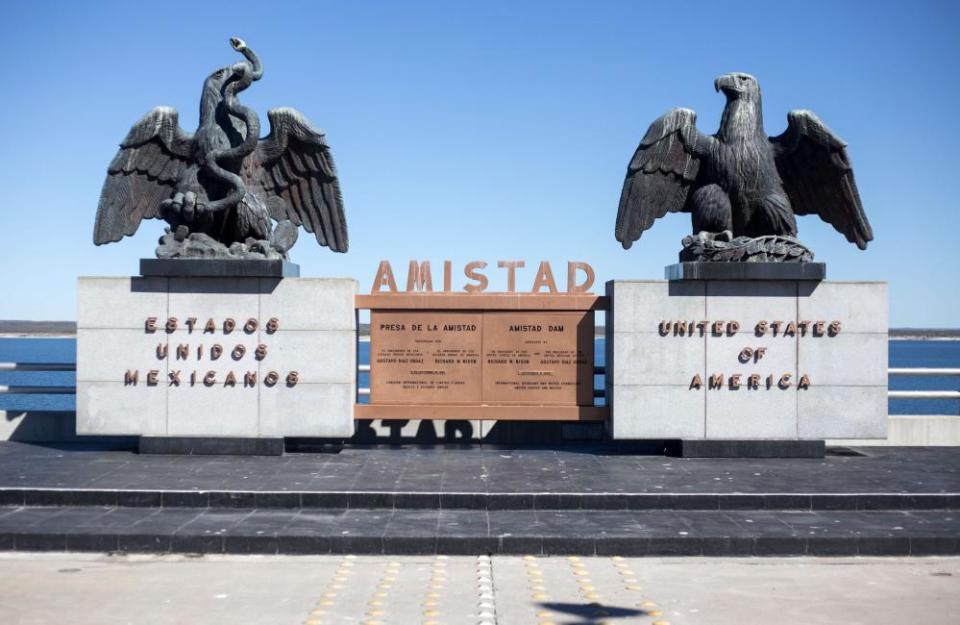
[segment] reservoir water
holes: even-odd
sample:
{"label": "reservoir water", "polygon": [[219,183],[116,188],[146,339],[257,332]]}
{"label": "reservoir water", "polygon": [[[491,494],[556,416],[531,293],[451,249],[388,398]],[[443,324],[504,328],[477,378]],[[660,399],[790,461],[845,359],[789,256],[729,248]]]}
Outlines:
{"label": "reservoir water", "polygon": [[[923,367],[934,368],[960,368],[960,341],[893,340],[889,345],[889,366],[907,368]],[[0,338],[0,362],[74,362],[76,357],[76,342],[74,338]],[[73,395],[0,395],[0,410],[74,410],[75,402]],[[960,415],[960,400],[932,400],[898,399],[889,401],[889,414],[925,414]],[[0,385],[72,386],[76,382],[73,372],[0,372]],[[920,377],[890,377],[890,390],[960,390],[960,376],[942,376]],[[369,364],[369,343],[361,342],[359,346],[358,361],[362,364]],[[602,365],[604,351],[603,338],[596,341],[596,364]],[[367,374],[360,374],[359,386],[369,386]],[[603,388],[603,376],[595,376],[595,387]]]}

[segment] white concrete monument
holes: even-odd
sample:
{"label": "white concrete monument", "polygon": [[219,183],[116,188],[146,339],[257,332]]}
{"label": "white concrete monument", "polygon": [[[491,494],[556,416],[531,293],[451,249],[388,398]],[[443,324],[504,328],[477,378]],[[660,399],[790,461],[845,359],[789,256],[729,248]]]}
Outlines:
{"label": "white concrete monument", "polygon": [[706,280],[638,281],[609,281],[606,286],[611,305],[606,324],[606,392],[611,411],[612,437],[618,439],[749,440],[821,440],[831,438],[881,439],[886,436],[888,321],[887,284],[879,282],[832,282],[813,280]]}
{"label": "white concrete monument", "polygon": [[356,317],[353,305],[358,283],[353,279],[236,277],[81,277],[78,286],[77,377],[77,434],[226,439],[301,437],[350,437],[354,431],[353,408],[356,396]]}

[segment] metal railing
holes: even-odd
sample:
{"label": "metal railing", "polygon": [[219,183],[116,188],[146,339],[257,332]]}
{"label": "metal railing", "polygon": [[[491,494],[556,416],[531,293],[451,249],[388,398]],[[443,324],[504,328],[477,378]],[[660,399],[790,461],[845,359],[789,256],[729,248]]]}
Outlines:
{"label": "metal railing", "polygon": [[[48,386],[26,385],[0,385],[0,395],[8,394],[13,395],[31,395],[42,394],[46,395],[55,394],[60,395],[76,393],[76,386]],[[0,371],[4,372],[11,371],[34,372],[71,372],[76,370],[76,363],[15,363],[1,362]]]}
{"label": "metal railing", "polygon": [[[960,390],[888,390],[888,399],[960,399]],[[920,376],[924,377],[943,376],[960,376],[960,368],[888,368],[888,375],[892,377],[897,376]]]}
{"label": "metal railing", "polygon": [[[0,385],[0,394],[21,395],[46,394],[75,394],[76,386],[4,385]],[[14,371],[31,372],[70,372],[76,370],[76,363],[9,363],[0,363],[0,372]],[[888,399],[960,399],[960,390],[888,390]],[[942,376],[960,376],[960,368],[889,368],[888,373],[890,377],[903,376],[925,377]],[[359,373],[370,373],[370,364],[359,364],[357,368]],[[605,375],[606,370],[605,366],[594,366],[593,375]],[[605,389],[594,389],[594,398],[605,398]],[[358,396],[369,396],[370,388],[363,387],[358,389]]]}

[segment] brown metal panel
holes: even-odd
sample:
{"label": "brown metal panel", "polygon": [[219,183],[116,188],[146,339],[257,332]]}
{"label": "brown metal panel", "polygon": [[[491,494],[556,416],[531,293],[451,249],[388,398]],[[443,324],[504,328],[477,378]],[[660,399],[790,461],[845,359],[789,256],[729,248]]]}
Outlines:
{"label": "brown metal panel", "polygon": [[482,405],[421,405],[357,404],[354,408],[354,420],[393,419],[405,420],[422,419],[470,420],[489,420],[556,421],[604,421],[608,416],[609,412],[607,407],[579,406],[557,406],[523,405],[498,406]]}

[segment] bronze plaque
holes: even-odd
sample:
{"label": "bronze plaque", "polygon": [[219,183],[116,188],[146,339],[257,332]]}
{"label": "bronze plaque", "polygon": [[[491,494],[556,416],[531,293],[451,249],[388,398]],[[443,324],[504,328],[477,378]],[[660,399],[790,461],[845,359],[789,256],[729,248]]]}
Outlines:
{"label": "bronze plaque", "polygon": [[484,314],[483,331],[483,380],[482,393],[484,402],[510,404],[548,404],[593,405],[593,383],[594,333],[593,312],[490,312]]}
{"label": "bronze plaque", "polygon": [[481,399],[481,353],[482,313],[453,311],[401,311],[371,310],[370,403],[444,404],[480,403]]}

